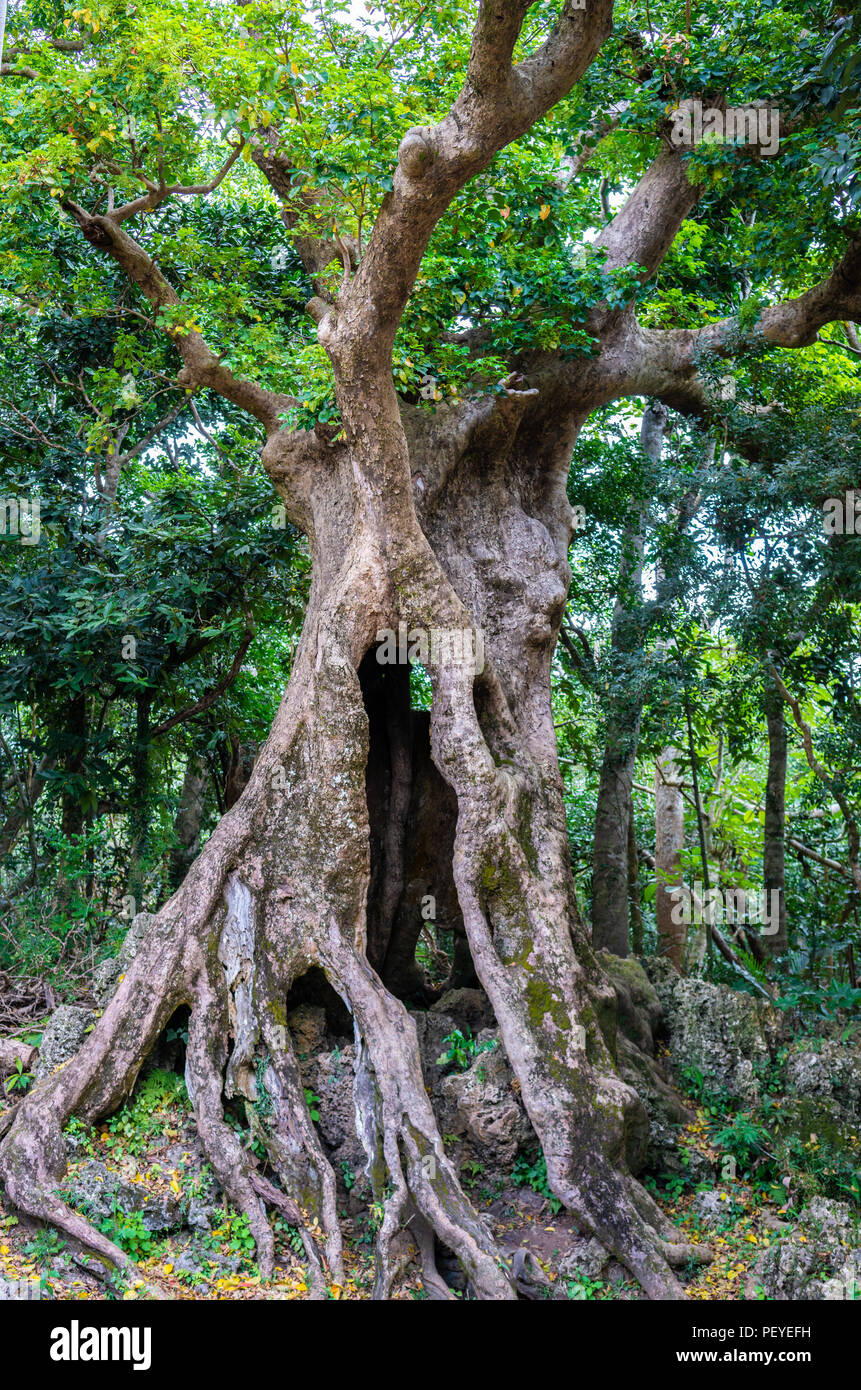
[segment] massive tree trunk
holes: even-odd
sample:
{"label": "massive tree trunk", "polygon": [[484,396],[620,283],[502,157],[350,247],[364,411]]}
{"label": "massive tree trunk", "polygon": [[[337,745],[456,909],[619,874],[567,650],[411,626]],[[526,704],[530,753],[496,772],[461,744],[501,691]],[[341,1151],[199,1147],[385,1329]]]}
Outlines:
{"label": "massive tree trunk", "polygon": [[769,952],[776,955],[785,952],[788,946],[785,893],[785,844],[786,828],[785,801],[788,743],[784,714],[784,701],[777,688],[768,688],[765,700],[769,751],[765,798],[763,872],[766,901],[770,904],[774,901],[772,894],[777,893],[778,912],[775,920],[769,920],[763,940]]}
{"label": "massive tree trunk", "polygon": [[[573,433],[519,438],[517,397],[492,429],[475,428],[465,449],[446,436],[443,410],[429,432],[426,417],[407,415],[410,451],[390,382],[347,355],[338,365],[344,416],[347,444],[318,443],[320,468],[301,491],[313,562],[309,609],[290,685],[242,798],[220,823],[181,887],[155,919],[133,966],[81,1053],[19,1104],[0,1150],[0,1169],[10,1200],[122,1265],[126,1257],[53,1194],[65,1158],[61,1127],[72,1112],[92,1121],[126,1096],[159,1031],[180,1003],[191,1007],[187,1077],[202,1141],[222,1185],[249,1218],[264,1271],[272,1267],[272,1240],[260,1200],[276,1200],[221,1117],[221,1092],[254,1096],[260,1074],[273,1105],[266,1140],[273,1168],[299,1207],[298,1222],[308,1234],[316,1215],[323,1234],[321,1251],[307,1233],[308,1258],[340,1278],[341,1259],[333,1176],[309,1118],[284,1013],[287,991],[310,966],[320,966],[352,1011],[358,1043],[356,1121],[385,1213],[378,1240],[378,1296],[389,1292],[388,1243],[406,1217],[415,1212],[460,1259],[479,1298],[512,1298],[514,1285],[446,1156],[424,1088],[413,1021],[368,961],[368,891],[371,880],[372,723],[359,672],[374,655],[379,629],[451,632],[481,625],[488,663],[481,674],[444,639],[428,668],[434,690],[429,734],[433,762],[458,806],[451,870],[475,968],[490,999],[531,1120],[543,1146],[551,1189],[657,1298],[681,1295],[667,1260],[679,1257],[664,1220],[629,1171],[641,1161],[648,1127],[642,1105],[614,1070],[614,995],[596,964],[575,903],[550,701],[550,663],[566,594],[570,512],[564,492]],[[396,731],[388,746],[390,797],[401,802],[389,825],[405,826],[409,760]],[[264,453],[266,465],[295,504],[289,453],[276,435]],[[402,868],[409,856],[402,830],[388,836],[387,861]],[[376,895],[376,930],[397,915]],[[373,958],[383,964],[391,944],[376,941]],[[396,695],[407,673],[385,673]]]}
{"label": "massive tree trunk", "polygon": [[[596,810],[593,855],[592,939],[595,947],[626,957],[630,950],[629,899],[629,826],[632,814],[632,784],[638,746],[644,696],[641,663],[646,627],[642,611],[643,515],[641,510],[625,536],[619,575],[619,593],[615,603],[612,626],[610,670],[611,687],[605,725],[605,741]],[[641,426],[641,443],[644,453],[653,461],[660,457],[668,413],[663,405],[656,403],[645,409]]]}

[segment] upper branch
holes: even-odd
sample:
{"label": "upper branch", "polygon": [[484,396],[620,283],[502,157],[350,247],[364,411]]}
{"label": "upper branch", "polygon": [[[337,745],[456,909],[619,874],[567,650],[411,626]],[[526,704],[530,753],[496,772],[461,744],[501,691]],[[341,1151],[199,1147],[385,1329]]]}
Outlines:
{"label": "upper branch", "polygon": [[467,73],[468,81],[476,91],[504,83],[509,75],[513,53],[526,14],[532,0],[482,0],[474,29]]}
{"label": "upper branch", "polygon": [[652,394],[685,413],[704,413],[712,405],[697,367],[704,353],[731,359],[758,337],[778,347],[799,348],[815,343],[819,329],[829,322],[857,320],[861,314],[861,238],[854,239],[829,276],[798,297],[765,308],[752,328],[742,334],[735,319],[725,319],[696,330],[651,330],[632,324],[624,356],[631,376],[623,394]]}
{"label": "upper branch", "polygon": [[[183,360],[184,366],[178,377],[181,386],[206,387],[245,410],[259,420],[270,434],[279,430],[279,415],[295,403],[294,398],[270,391],[247,379],[236,377],[209,347],[199,332],[178,327],[167,329]],[[178,307],[180,298],[147,252],[120,226],[115,217],[90,214],[72,201],[63,204],[77,221],[85,238],[96,248],[103,251],[116,261],[156,310]]]}
{"label": "upper branch", "polygon": [[659,268],[667,254],[680,227],[693,210],[702,194],[703,186],[690,184],[681,148],[667,144],[643,174],[624,206],[595,239],[595,245],[607,249],[605,270],[613,270],[629,264],[638,264],[643,267],[645,279]]}
{"label": "upper branch", "polygon": [[[53,38],[46,40],[47,47],[61,53],[78,53],[83,51],[89,46],[90,40],[88,36],[77,40],[70,40],[59,38]],[[38,47],[34,45],[16,45],[5,49],[6,55],[10,58],[16,58],[22,54],[31,54],[38,51]]]}
{"label": "upper branch", "polygon": [[381,355],[387,355],[432,231],[455,196],[503,147],[524,133],[567,93],[589,65],[612,27],[613,0],[589,0],[589,9],[575,8],[575,0],[565,0],[550,36],[536,53],[515,66],[510,61],[528,5],[523,0],[480,0],[466,81],[450,113],[435,126],[409,130],[400,145],[393,189],[380,208],[367,251],[346,294],[339,295],[338,312],[349,318],[354,310],[363,342],[371,342]]}
{"label": "upper branch", "polygon": [[[775,345],[787,348],[805,347],[814,343],[820,328],[832,321],[853,321],[861,317],[861,236],[853,239],[848,249],[829,276],[798,297],[764,309],[753,330]],[[732,320],[724,320],[699,330],[694,336],[695,348],[730,355],[734,352],[733,338],[737,338],[737,329]]]}
{"label": "upper branch", "polygon": [[231,151],[229,156],[212,180],[205,184],[189,185],[178,184],[168,185],[162,181],[156,184],[147,179],[143,180],[148,189],[147,193],[111,211],[108,215],[115,222],[121,222],[142,211],[151,211],[172,196],[206,196],[218,187],[241,154],[246,142],[243,138]]}

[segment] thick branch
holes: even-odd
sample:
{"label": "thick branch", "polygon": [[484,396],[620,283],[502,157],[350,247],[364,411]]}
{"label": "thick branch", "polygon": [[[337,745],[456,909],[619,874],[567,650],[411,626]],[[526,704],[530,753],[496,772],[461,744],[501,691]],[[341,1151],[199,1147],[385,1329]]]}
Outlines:
{"label": "thick branch", "polygon": [[[234,375],[208,346],[199,331],[168,327],[167,331],[176,345],[185,365],[178,378],[179,384],[189,388],[206,387],[242,408],[259,420],[270,434],[279,431],[279,415],[296,403],[294,398],[267,390],[256,383]],[[64,205],[74,217],[89,243],[113,258],[157,310],[177,308],[181,299],[149,255],[112,217],[90,214],[75,203],[69,202]]]}
{"label": "thick branch", "polygon": [[369,246],[341,308],[363,320],[362,345],[371,342],[384,361],[433,228],[461,188],[490,162],[499,150],[523,134],[569,91],[591,62],[612,27],[612,0],[591,0],[589,11],[574,8],[572,0],[565,0],[552,33],[539,51],[513,68],[510,59],[527,6],[522,0],[505,5],[498,0],[482,0],[476,25],[467,80],[450,113],[436,126],[409,130],[400,144],[393,191],[384,201],[377,218]]}
{"label": "thick branch", "polygon": [[777,347],[800,348],[813,344],[821,327],[831,322],[856,320],[861,316],[861,238],[853,242],[830,275],[800,296],[765,309],[751,330],[741,335],[736,319],[725,319],[697,330],[651,330],[636,326],[630,340],[631,360],[636,363],[639,390],[653,394],[686,413],[700,413],[708,409],[709,402],[697,370],[700,357],[707,352],[730,359],[759,336]]}
{"label": "thick branch", "polygon": [[685,150],[667,144],[644,173],[625,205],[595,239],[595,245],[607,249],[605,270],[609,271],[634,263],[644,267],[643,280],[649,277],[663,262],[679,229],[696,205],[703,191],[703,186],[690,184],[682,157]]}

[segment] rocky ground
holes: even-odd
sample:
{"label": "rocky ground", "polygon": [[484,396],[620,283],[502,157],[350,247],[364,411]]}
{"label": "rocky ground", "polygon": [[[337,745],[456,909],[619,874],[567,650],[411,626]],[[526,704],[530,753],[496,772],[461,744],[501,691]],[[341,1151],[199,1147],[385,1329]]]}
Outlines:
{"label": "rocky ground", "polygon": [[[606,959],[619,999],[619,1067],[645,1100],[650,1128],[644,1143],[645,1181],[684,1235],[713,1249],[713,1262],[681,1272],[691,1299],[834,1299],[861,1296],[859,1137],[861,1130],[861,1046],[848,1030],[824,1024],[814,1031],[752,996],[694,978],[680,979],[664,962]],[[274,1281],[262,1283],[246,1221],[228,1206],[200,1152],[181,1075],[184,1026],[178,1018],[161,1043],[129,1104],[92,1130],[73,1121],[68,1130],[70,1162],[63,1193],[134,1258],[140,1277],[111,1290],[89,1260],[72,1254],[54,1233],[26,1228],[0,1203],[0,1279],[40,1281],[42,1298],[168,1297],[200,1299],[292,1299],[309,1297],[299,1237],[282,1218],[275,1219],[278,1259]],[[548,1191],[543,1167],[485,995],[466,989],[447,993],[427,1011],[416,1015],[427,1084],[447,1147],[457,1162],[463,1182],[510,1254],[521,1293],[532,1299],[637,1299],[641,1293],[597,1241],[579,1236]],[[338,1178],[347,1245],[347,1282],[328,1291],[333,1298],[369,1298],[373,1275],[372,1249],[377,1218],[352,1120],[353,1044],[322,1006],[305,1003],[288,1018],[303,1067],[306,1095]],[[131,958],[145,921],[138,918],[117,959],[101,966],[94,984],[96,1008],[62,1005],[48,1021],[34,1068],[36,1080],[64,1063],[90,1030]],[[427,1298],[408,1234],[400,1242],[399,1298]],[[456,1294],[468,1296],[459,1267],[442,1254],[439,1268]],[[0,1105],[15,1102],[15,1084]]]}

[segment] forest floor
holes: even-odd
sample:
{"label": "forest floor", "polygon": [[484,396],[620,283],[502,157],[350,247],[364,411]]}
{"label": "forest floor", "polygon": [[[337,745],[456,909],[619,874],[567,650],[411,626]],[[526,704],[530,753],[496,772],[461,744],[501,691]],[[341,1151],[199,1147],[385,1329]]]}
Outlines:
{"label": "forest floor", "polygon": [[[138,1279],[120,1279],[113,1288],[86,1268],[87,1260],[72,1255],[55,1232],[28,1227],[4,1207],[0,1196],[0,1279],[39,1282],[39,1297],[61,1300],[166,1298],[200,1300],[292,1300],[310,1297],[297,1233],[276,1217],[276,1269],[271,1281],[261,1279],[246,1221],[227,1205],[210,1229],[150,1231],[139,1212],[114,1212],[98,1224],[134,1258]],[[144,1104],[135,1101],[90,1131],[72,1123],[73,1148],[67,1184],[84,1164],[95,1181],[143,1187],[149,1211],[176,1211],[199,1193],[201,1166],[193,1122],[178,1076],[157,1086],[144,1082]],[[781,1209],[747,1182],[735,1179],[720,1190],[727,1211],[704,1232],[691,1190],[669,1194],[655,1185],[653,1194],[686,1237],[711,1244],[714,1263],[687,1272],[687,1297],[701,1300],[757,1297],[756,1291],[744,1292],[756,1260],[781,1230]],[[492,1193],[464,1175],[474,1201],[486,1214],[503,1249],[528,1248],[548,1275],[547,1297],[582,1299],[637,1299],[640,1291],[620,1273],[607,1283],[583,1273],[560,1275],[558,1265],[576,1235],[569,1216],[554,1202],[525,1184]],[[370,1210],[344,1216],[346,1283],[328,1287],[332,1299],[369,1299],[373,1282],[373,1220]],[[701,1108],[696,1119],[679,1133],[680,1143],[715,1164],[720,1156],[709,1142],[709,1118]],[[395,1296],[401,1299],[423,1299],[421,1280],[416,1276],[401,1281]]]}

